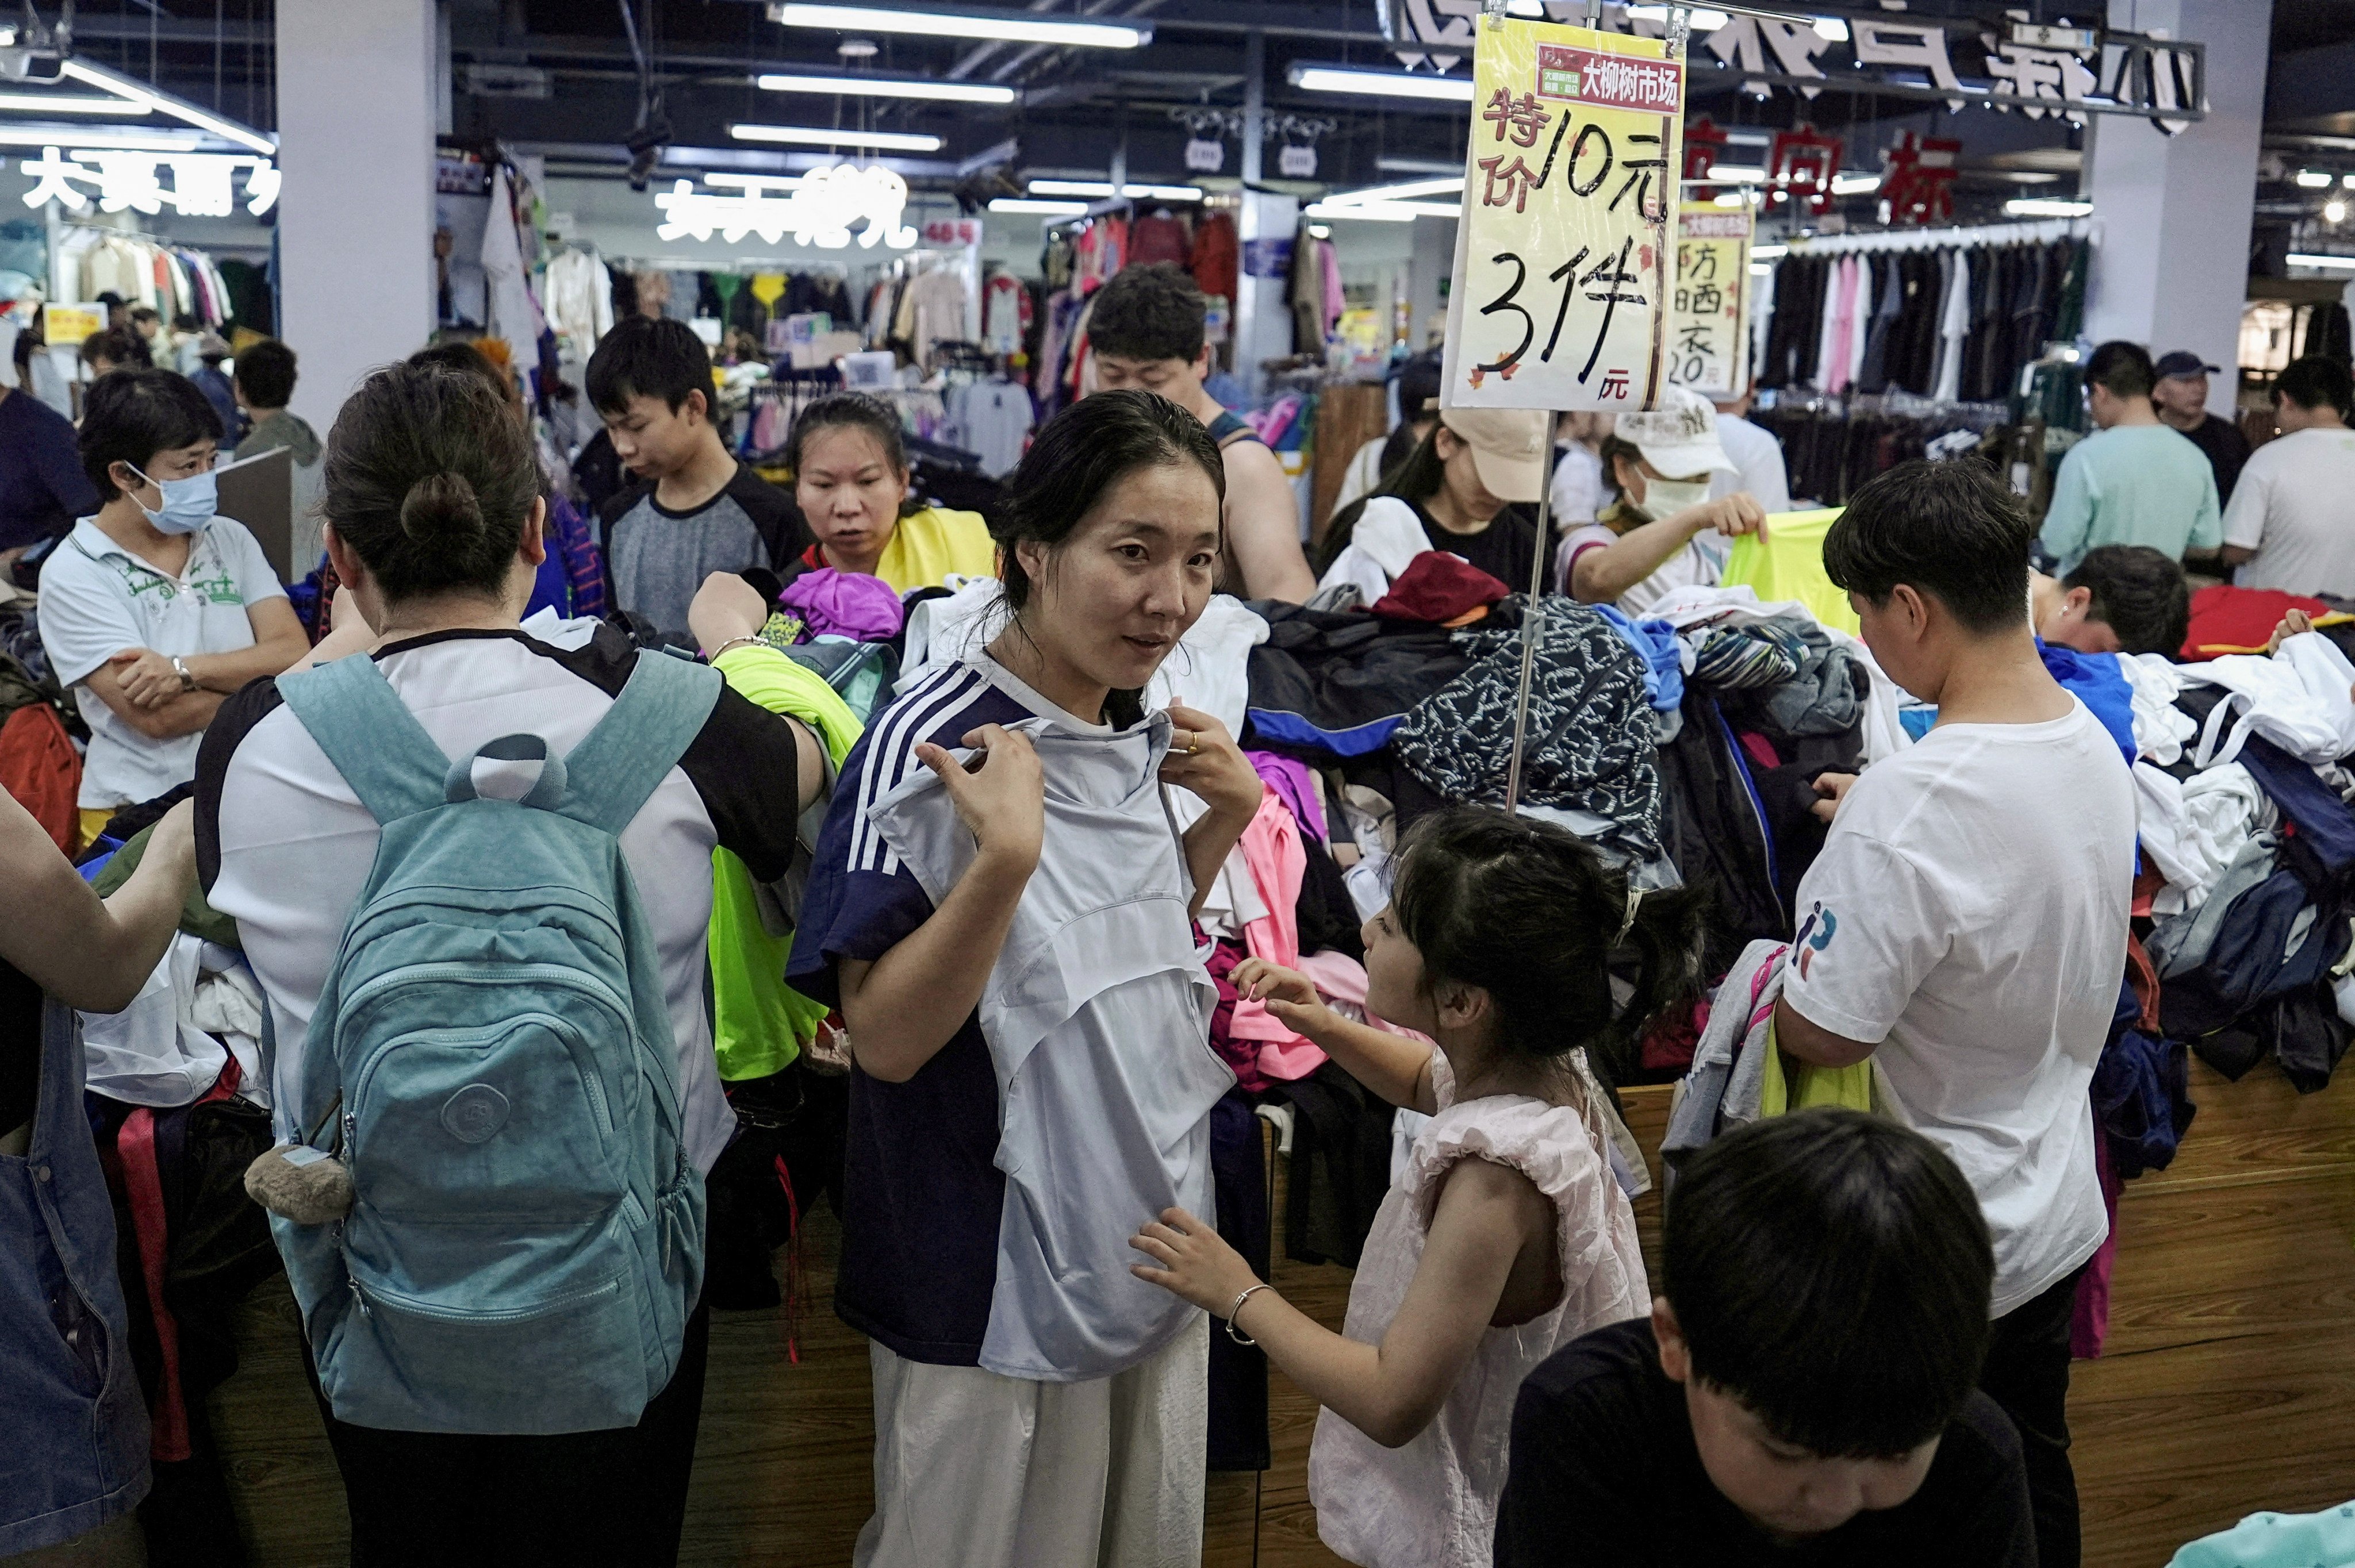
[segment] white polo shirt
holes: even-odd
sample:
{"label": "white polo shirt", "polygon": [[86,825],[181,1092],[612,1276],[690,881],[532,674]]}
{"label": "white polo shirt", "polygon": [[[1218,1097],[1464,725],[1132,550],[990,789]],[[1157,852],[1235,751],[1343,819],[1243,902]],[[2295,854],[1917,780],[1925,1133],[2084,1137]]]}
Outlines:
{"label": "white polo shirt", "polygon": [[200,733],[161,741],[141,735],[87,686],[87,677],[119,652],[141,647],[168,656],[229,652],[255,645],[250,606],[286,593],[259,546],[242,524],[218,516],[194,537],[186,567],[175,579],[127,552],[85,517],[50,555],[41,569],[37,620],[44,647],[59,683],[71,688],[92,736],[85,761],[78,804],[86,809],[105,809],[148,800],[194,778]]}

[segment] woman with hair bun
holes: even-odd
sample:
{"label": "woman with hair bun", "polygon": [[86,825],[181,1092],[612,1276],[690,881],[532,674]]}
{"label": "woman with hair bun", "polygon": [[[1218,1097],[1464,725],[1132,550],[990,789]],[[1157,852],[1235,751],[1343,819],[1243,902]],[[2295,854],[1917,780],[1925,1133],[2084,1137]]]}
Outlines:
{"label": "woman with hair bun", "polygon": [[[843,1014],[853,1056],[837,1313],[870,1338],[876,1428],[876,1506],[854,1559],[863,1568],[955,1563],[972,1568],[1192,1563],[1200,1558],[1206,1435],[1207,1318],[1130,1274],[1126,1240],[1139,1214],[1210,1201],[1209,1112],[1234,1080],[1207,1044],[1214,992],[1194,952],[1189,913],[1262,803],[1263,785],[1217,719],[1179,704],[1147,715],[1140,694],[1209,601],[1220,558],[1223,461],[1199,421],[1158,395],[1125,389],[1090,397],[1048,422],[1014,473],[993,526],[1005,589],[1000,623],[982,651],[924,673],[873,722],[845,763],[806,891],[787,979]],[[1191,790],[1209,810],[1179,834],[1163,786]]]}
{"label": "woman with hair bun", "polygon": [[[570,651],[535,641],[517,625],[542,560],[545,506],[529,435],[482,375],[430,363],[379,369],[347,399],[327,440],[324,465],[325,545],[357,609],[312,657],[372,660],[394,698],[443,758],[465,758],[504,736],[538,736],[553,757],[571,753],[617,703],[643,655],[610,627]],[[322,1412],[346,1490],[356,1564],[454,1562],[668,1563],[676,1559],[701,1402],[709,1314],[689,1298],[668,1384],[654,1389],[636,1424],[581,1432],[551,1421],[543,1406],[564,1391],[535,1384],[497,1391],[513,1407],[514,1426],[497,1432],[397,1429],[338,1419],[325,1393]],[[214,907],[236,919],[274,1025],[276,1132],[281,1144],[315,1140],[338,1105],[306,1102],[304,1064],[311,1018],[340,965],[344,929],[389,837],[274,678],[254,682],[221,706],[197,759],[198,866]],[[808,732],[724,688],[670,767],[615,834],[662,985],[659,1010],[635,996],[640,1016],[666,1014],[675,1065],[677,1148],[699,1219],[701,1181],[736,1128],[718,1078],[703,997],[714,848],[728,848],[762,882],[789,870],[802,801],[783,780],[818,778],[825,760]],[[539,797],[538,765],[482,758],[464,777],[483,798]],[[438,1122],[468,1145],[498,1133],[503,1122],[455,1116],[462,1096],[496,1093],[480,1083],[452,1096]],[[346,1308],[340,1293],[307,1324],[314,1351]],[[511,991],[518,1020],[547,1001],[526,983]],[[666,1269],[679,1241],[700,1260],[700,1226],[683,1237],[666,1233]],[[523,1134],[540,1106],[536,1093],[513,1118]],[[368,1155],[352,1173],[368,1213]],[[575,758],[566,790],[599,775]],[[393,1383],[434,1369],[394,1361]],[[388,726],[382,749],[398,758],[406,738]],[[634,736],[604,748],[609,768]]]}

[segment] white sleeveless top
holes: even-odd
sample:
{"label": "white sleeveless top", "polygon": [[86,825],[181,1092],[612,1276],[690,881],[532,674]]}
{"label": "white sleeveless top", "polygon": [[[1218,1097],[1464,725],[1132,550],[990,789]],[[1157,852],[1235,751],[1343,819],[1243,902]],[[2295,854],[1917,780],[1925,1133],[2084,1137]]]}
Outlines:
{"label": "white sleeveless top", "polygon": [[[1007,1174],[994,1290],[978,1364],[1006,1377],[1060,1382],[1106,1377],[1149,1358],[1194,1320],[1198,1308],[1129,1273],[1137,1227],[1173,1204],[1214,1219],[1208,1113],[1236,1079],[1207,1044],[1216,995],[1191,940],[1188,872],[1157,774],[1175,726],[1164,712],[1122,732],[1069,718],[1040,718],[1008,726],[1030,736],[1046,778],[1043,848],[977,1006],[999,1086],[1001,1135],[995,1163]],[[870,821],[938,905],[976,855],[976,845],[931,768],[919,768],[870,810]]]}
{"label": "white sleeveless top", "polygon": [[1377,1344],[1401,1306],[1420,1262],[1443,1177],[1460,1158],[1484,1158],[1520,1171],[1555,1203],[1562,1297],[1550,1311],[1513,1328],[1489,1328],[1437,1416],[1417,1437],[1395,1450],[1382,1447],[1330,1410],[1320,1410],[1310,1456],[1309,1487],[1322,1540],[1342,1557],[1370,1568],[1488,1568],[1497,1503],[1506,1480],[1512,1408],[1523,1379],[1557,1349],[1591,1330],[1649,1312],[1650,1296],[1631,1205],[1608,1169],[1600,1119],[1527,1096],[1493,1096],[1456,1104],[1453,1075],[1444,1054],[1433,1051],[1433,1079],[1438,1112],[1416,1137],[1406,1171],[1386,1195],[1372,1225],[1352,1287],[1344,1331],[1350,1340]]}

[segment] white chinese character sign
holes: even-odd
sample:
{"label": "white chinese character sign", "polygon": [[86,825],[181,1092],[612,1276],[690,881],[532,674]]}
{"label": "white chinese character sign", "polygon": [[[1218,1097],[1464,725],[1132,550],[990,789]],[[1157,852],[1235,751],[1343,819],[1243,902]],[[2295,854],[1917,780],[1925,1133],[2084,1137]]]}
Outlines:
{"label": "white chinese character sign", "polygon": [[[239,200],[232,183],[239,170],[245,170],[244,204],[254,217],[263,216],[274,205],[280,190],[281,174],[269,159],[247,154],[174,154],[112,149],[75,149],[69,154],[47,145],[37,158],[24,158],[19,168],[37,181],[22,199],[27,207],[38,208],[54,199],[70,212],[85,211],[92,197],[76,185],[94,186],[99,210],[109,213],[129,210],[152,217],[168,206],[185,216],[228,217]],[[170,170],[174,183],[165,187],[159,177],[159,166]]]}
{"label": "white chinese character sign", "polygon": [[1651,408],[1661,383],[1668,261],[1684,98],[1684,67],[1659,40],[1627,37],[1562,26],[1508,19],[1477,27],[1467,185],[1451,288],[1443,400],[1445,406],[1622,411]]}
{"label": "white chinese character sign", "polygon": [[1675,272],[1668,323],[1667,381],[1716,400],[1738,398],[1746,383],[1749,263],[1753,216],[1749,208],[1725,209],[1703,202],[1681,207],[1675,245]]}

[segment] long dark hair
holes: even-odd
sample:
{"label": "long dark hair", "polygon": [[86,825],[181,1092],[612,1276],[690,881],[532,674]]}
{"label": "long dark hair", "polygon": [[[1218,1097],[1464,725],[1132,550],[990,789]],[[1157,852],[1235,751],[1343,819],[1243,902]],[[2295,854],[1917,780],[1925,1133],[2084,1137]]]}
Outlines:
{"label": "long dark hair", "polygon": [[[1465,805],[1436,811],[1415,823],[1402,845],[1391,905],[1401,933],[1420,954],[1427,980],[1483,988],[1495,1004],[1499,1046],[1517,1056],[1550,1060],[1580,1046],[1621,1048],[1663,1007],[1689,991],[1698,974],[1701,922],[1700,895],[1685,889],[1644,895],[1631,919],[1628,875],[1608,866],[1595,849],[1564,829],[1484,806]],[[1624,946],[1638,961],[1633,993],[1624,1006],[1614,1004],[1609,961]]]}
{"label": "long dark hair", "polygon": [[[1039,430],[1028,450],[1007,481],[1001,502],[988,520],[989,533],[998,546],[1006,609],[1018,630],[1035,587],[1015,548],[1021,542],[1036,542],[1057,552],[1114,482],[1140,469],[1191,463],[1206,474],[1223,504],[1226,478],[1219,448],[1193,414],[1157,394],[1134,389],[1097,392],[1065,408]],[[1115,723],[1124,726],[1142,716],[1138,693],[1114,691],[1107,709]]]}
{"label": "long dark hair", "polygon": [[1349,505],[1335,515],[1317,550],[1315,569],[1320,578],[1350,544],[1355,527],[1370,500],[1387,496],[1420,504],[1439,491],[1444,482],[1446,466],[1436,451],[1436,440],[1441,423],[1436,421],[1397,467],[1383,475],[1371,493]]}

